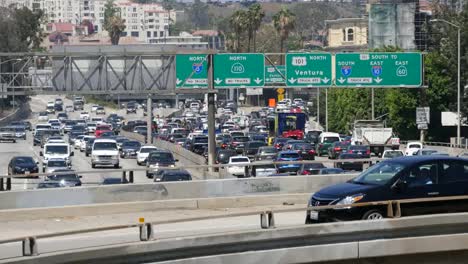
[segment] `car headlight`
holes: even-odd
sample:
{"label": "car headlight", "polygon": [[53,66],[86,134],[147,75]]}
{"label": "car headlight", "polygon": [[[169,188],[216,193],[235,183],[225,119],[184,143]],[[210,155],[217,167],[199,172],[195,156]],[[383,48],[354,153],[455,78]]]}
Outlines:
{"label": "car headlight", "polygon": [[120,157],[117,155],[112,155],[112,159],[118,159]]}
{"label": "car headlight", "polygon": [[337,203],[337,205],[347,205],[355,203],[363,199],[364,198],[364,194],[355,194],[357,195],[348,196],[344,198]]}
{"label": "car headlight", "polygon": [[92,155],[92,159],[96,159],[94,160],[98,159],[98,156],[97,155]]}
{"label": "car headlight", "polygon": [[16,165],[15,170],[18,171],[22,170],[22,168],[21,167],[17,167]]}
{"label": "car headlight", "polygon": [[159,164],[150,164],[149,167],[152,168],[158,168],[159,166]]}

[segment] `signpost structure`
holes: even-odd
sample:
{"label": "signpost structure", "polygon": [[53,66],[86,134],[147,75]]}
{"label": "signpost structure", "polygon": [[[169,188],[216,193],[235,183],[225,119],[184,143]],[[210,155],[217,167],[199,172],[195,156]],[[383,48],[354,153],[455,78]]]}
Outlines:
{"label": "signpost structure", "polygon": [[422,58],[420,53],[339,53],[335,55],[335,86],[340,87],[422,87]]}
{"label": "signpost structure", "polygon": [[233,53],[231,54],[218,54],[214,55],[214,84],[215,88],[246,87],[244,88],[253,87],[263,87],[265,84],[265,59],[263,54],[255,53]]}

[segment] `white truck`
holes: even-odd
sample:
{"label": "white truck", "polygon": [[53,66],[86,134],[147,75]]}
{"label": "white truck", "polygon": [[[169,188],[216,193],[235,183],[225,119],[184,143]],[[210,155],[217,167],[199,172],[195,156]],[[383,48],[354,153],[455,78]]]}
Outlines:
{"label": "white truck", "polygon": [[74,153],[71,149],[70,145],[67,143],[46,143],[44,146],[44,150],[40,152],[40,156],[43,157],[43,164],[47,164],[48,160],[53,159],[64,159],[69,166],[71,163],[71,158],[74,154]]}
{"label": "white truck", "polygon": [[96,139],[93,144],[92,148],[91,157],[91,165],[93,169],[98,165],[104,166],[109,165],[114,166],[114,168],[119,168],[119,152],[116,140],[110,139]]}
{"label": "white truck", "polygon": [[400,142],[399,138],[394,135],[392,128],[386,128],[383,121],[377,120],[356,120],[354,123],[354,128],[352,132],[351,145],[369,145],[371,152],[379,156],[381,156],[386,149],[399,149]]}

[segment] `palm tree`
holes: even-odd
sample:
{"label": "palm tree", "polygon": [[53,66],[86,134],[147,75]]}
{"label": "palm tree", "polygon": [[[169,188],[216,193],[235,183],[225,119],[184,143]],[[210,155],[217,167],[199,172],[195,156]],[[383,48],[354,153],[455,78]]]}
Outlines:
{"label": "palm tree", "polygon": [[265,13],[262,9],[261,5],[257,3],[250,6],[248,11],[249,17],[249,52],[250,50],[250,38],[252,38],[253,42],[253,51],[256,52],[256,34],[260,27],[263,19],[265,15]]}
{"label": "palm tree", "polygon": [[236,41],[236,52],[240,52],[240,44],[242,31],[243,33],[247,27],[248,23],[248,17],[246,11],[240,10],[238,10],[234,12],[229,21],[232,29],[233,29],[235,35]]}
{"label": "palm tree", "polygon": [[[289,33],[294,29],[295,25],[295,16],[289,9],[283,8],[280,11],[273,16],[273,20],[275,29],[276,29],[280,36],[280,42],[281,52],[283,52],[284,48],[284,44],[285,40],[289,37]],[[281,63],[283,62],[283,58],[282,56]]]}
{"label": "palm tree", "polygon": [[109,19],[108,27],[105,29],[108,31],[111,41],[112,45],[118,45],[122,33],[125,29],[125,20],[118,16],[114,16]]}

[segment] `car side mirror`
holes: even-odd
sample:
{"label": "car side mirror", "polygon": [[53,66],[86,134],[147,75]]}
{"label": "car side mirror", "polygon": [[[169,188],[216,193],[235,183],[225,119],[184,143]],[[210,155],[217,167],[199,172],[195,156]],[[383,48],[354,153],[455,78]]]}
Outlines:
{"label": "car side mirror", "polygon": [[179,162],[179,160],[177,159],[175,159],[175,162]]}
{"label": "car side mirror", "polygon": [[41,150],[39,153],[39,156],[43,157],[41,156],[43,156],[43,152]]}

